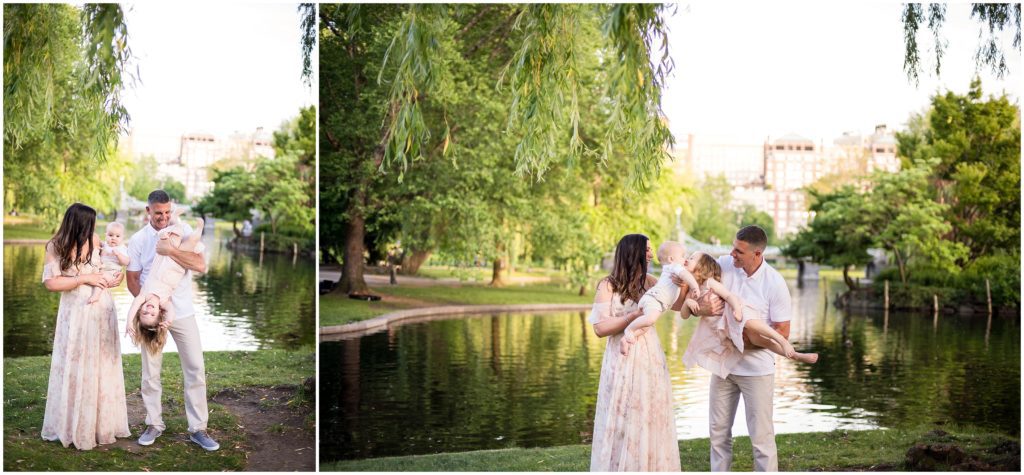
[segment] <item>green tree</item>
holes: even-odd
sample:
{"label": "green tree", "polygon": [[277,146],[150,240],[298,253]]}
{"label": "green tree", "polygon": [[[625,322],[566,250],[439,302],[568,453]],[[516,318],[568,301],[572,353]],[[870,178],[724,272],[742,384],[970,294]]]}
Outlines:
{"label": "green tree", "polygon": [[211,192],[204,196],[192,210],[204,216],[209,215],[232,222],[232,227],[236,238],[241,237],[241,232],[238,227],[238,222],[252,218],[250,211],[255,207],[254,191],[258,188],[254,185],[253,175],[239,166],[229,170],[217,171],[213,181],[214,186]]}
{"label": "green tree", "polygon": [[850,290],[856,288],[856,284],[849,274],[850,267],[870,262],[871,258],[867,251],[872,244],[872,236],[868,234],[857,234],[846,231],[864,218],[864,197],[851,186],[845,186],[831,193],[820,193],[813,190],[809,192],[811,200],[810,210],[814,215],[807,227],[800,230],[783,250],[785,256],[800,259],[808,259],[813,262],[843,268],[843,279]]}
{"label": "green tree", "polygon": [[708,176],[698,184],[693,201],[693,217],[689,227],[688,233],[699,241],[710,242],[715,239],[729,243],[736,230],[738,219],[735,212],[730,208],[732,201],[731,186],[723,175],[716,176]]}
{"label": "green tree", "polygon": [[121,171],[125,161],[115,156],[115,163],[109,164],[118,135],[127,128],[128,116],[120,97],[131,55],[121,6],[114,4],[86,4],[81,7],[59,4],[4,4],[4,150],[5,196],[8,207],[55,217],[72,201],[85,201],[101,208],[110,206],[113,198],[89,186],[98,182],[116,192],[119,177],[108,174],[111,170]]}
{"label": "green tree", "polygon": [[911,266],[917,264],[954,274],[960,271],[957,262],[967,256],[968,248],[961,243],[943,238],[953,228],[944,218],[950,206],[935,201],[930,181],[930,177],[939,160],[926,161],[917,161],[897,174],[877,171],[873,177],[873,188],[866,194],[860,218],[843,228],[841,232],[872,236],[874,244],[884,248],[894,256],[899,270],[901,281],[905,284],[909,281]]}
{"label": "green tree", "polygon": [[905,162],[935,158],[939,160],[931,180],[941,202],[949,205],[946,217],[952,226],[949,237],[971,249],[967,260],[971,261],[1000,249],[1020,249],[1020,146],[1019,107],[1010,102],[1007,96],[983,98],[980,80],[974,79],[966,96],[950,92],[932,97],[932,108],[923,116],[915,116],[911,122],[918,125],[898,135],[899,151]]}
{"label": "green tree", "polygon": [[735,213],[737,218],[736,225],[736,230],[745,226],[752,225],[756,225],[762,228],[771,239],[775,236],[774,220],[768,213],[759,210],[752,205],[745,204]]}
{"label": "green tree", "polygon": [[[516,174],[531,173],[537,178],[577,164],[602,164],[599,160],[563,160],[556,157],[591,157],[624,149],[638,151],[622,161],[631,167],[645,159],[658,164],[625,175],[637,184],[658,171],[664,139],[654,153],[647,149],[667,128],[653,115],[664,70],[647,62],[624,75],[620,65],[636,65],[638,41],[646,55],[651,39],[660,34],[660,22],[653,13],[658,7],[605,9],[586,6],[536,6],[497,5],[397,7],[393,6],[323,5],[321,9],[321,148],[321,180],[339,184],[320,191],[322,215],[339,217],[338,222],[321,224],[321,242],[327,254],[342,258],[341,292],[366,292],[362,271],[366,237],[373,234],[379,247],[382,235],[404,226],[402,245],[421,254],[433,247],[466,253],[472,248],[495,264],[495,276],[500,276],[512,242],[530,235],[529,209],[558,187],[536,187]],[[397,172],[387,179],[406,185],[420,162],[432,164],[438,172],[426,176],[432,191],[430,200],[407,200],[402,190],[387,194],[380,173]],[[550,86],[538,87],[526,79],[542,71],[555,71]],[[622,146],[608,147],[610,133],[623,135]],[[611,126],[591,129],[597,135],[586,136],[588,125],[599,122]],[[613,52],[623,61],[599,64]],[[475,175],[484,181],[469,186],[462,183]],[[557,44],[551,39],[571,37],[569,44]],[[480,163],[496,164],[491,170],[473,167]],[[608,108],[609,98],[616,100],[623,108]],[[642,111],[646,121],[632,120]],[[432,211],[411,215],[411,209]],[[600,101],[590,91],[600,89]],[[378,220],[378,212],[393,218]],[[568,27],[576,34],[562,36]]]}

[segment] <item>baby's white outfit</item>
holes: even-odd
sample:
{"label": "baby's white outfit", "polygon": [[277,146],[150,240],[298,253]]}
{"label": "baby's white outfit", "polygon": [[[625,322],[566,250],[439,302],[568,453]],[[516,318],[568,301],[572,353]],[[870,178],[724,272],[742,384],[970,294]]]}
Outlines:
{"label": "baby's white outfit", "polygon": [[675,275],[681,278],[684,271],[683,265],[679,264],[671,264],[663,266],[661,274],[656,284],[649,289],[641,298],[638,303],[644,314],[657,316],[669,309],[678,298],[680,289],[672,280],[672,276]]}

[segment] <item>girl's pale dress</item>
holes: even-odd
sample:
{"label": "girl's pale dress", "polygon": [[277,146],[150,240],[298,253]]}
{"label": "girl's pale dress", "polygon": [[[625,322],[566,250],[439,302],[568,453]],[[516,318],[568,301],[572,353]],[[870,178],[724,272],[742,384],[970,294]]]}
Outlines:
{"label": "girl's pale dress", "polygon": [[[99,444],[114,443],[117,437],[130,437],[116,310],[110,292],[103,292],[98,302],[87,304],[93,287],[82,285],[61,293],[55,332],[44,419],[41,434],[43,439],[51,441],[59,440],[65,448],[72,444],[78,449],[89,450]],[[71,276],[100,273],[101,259],[97,248],[92,257],[92,264],[85,264],[61,272],[57,257],[48,251],[44,260],[43,281],[60,275]]]}
{"label": "girl's pale dress", "polygon": [[[743,330],[747,322],[754,318],[752,307],[744,307],[743,318],[740,323],[735,320],[731,309],[727,304],[723,315],[701,317],[682,358],[684,365],[689,368],[699,365],[723,379],[727,377],[742,358],[744,349],[743,336]],[[700,290],[698,299],[702,306],[712,291],[705,284]]]}
{"label": "girl's pale dress", "polygon": [[[622,333],[608,337],[602,363],[596,409],[590,471],[680,471],[680,460],[672,402],[671,384],[665,355],[654,327],[650,327],[647,332],[639,336],[626,357],[619,352]],[[608,318],[622,318],[639,307],[629,299],[623,304],[617,294],[612,293],[607,283],[603,281],[599,284],[590,320],[592,324]]]}

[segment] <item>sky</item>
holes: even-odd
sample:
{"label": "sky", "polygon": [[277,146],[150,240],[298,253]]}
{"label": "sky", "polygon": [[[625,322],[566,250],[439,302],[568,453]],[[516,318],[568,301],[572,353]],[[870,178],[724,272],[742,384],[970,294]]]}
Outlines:
{"label": "sky", "polygon": [[135,56],[141,81],[126,91],[124,101],[131,116],[130,126],[136,134],[174,136],[195,132],[225,135],[235,132],[250,133],[262,126],[268,133],[298,114],[299,108],[316,102],[316,82],[309,88],[301,78],[302,62],[298,4],[241,4],[152,2],[127,5],[128,44]]}
{"label": "sky", "polygon": [[[975,72],[974,52],[979,42],[980,24],[970,18],[969,4],[949,5],[943,30],[948,43],[943,60],[941,78],[935,78],[932,33],[922,24],[918,41],[924,68],[917,86],[909,81],[903,69],[904,44],[901,3],[825,2],[698,2],[682,4],[668,21],[670,52],[675,61],[675,71],[666,88],[662,104],[678,142],[684,140],[687,133],[721,136],[755,142],[792,133],[828,143],[846,131],[869,135],[877,124],[885,124],[891,129],[901,129],[912,113],[925,111],[935,91],[965,93]],[[1002,80],[996,80],[987,67],[980,71],[984,94],[1007,92],[1019,106],[1021,70],[1020,52],[1012,47],[1010,35],[1005,36],[1004,46],[1010,71]]]}

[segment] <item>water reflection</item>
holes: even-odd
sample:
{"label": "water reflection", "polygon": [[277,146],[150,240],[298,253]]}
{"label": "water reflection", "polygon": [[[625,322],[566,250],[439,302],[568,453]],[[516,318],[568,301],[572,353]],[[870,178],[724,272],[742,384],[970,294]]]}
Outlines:
{"label": "water reflection", "polygon": [[[192,280],[195,304],[204,351],[255,350],[267,348],[295,348],[314,344],[315,338],[315,263],[309,258],[294,258],[289,255],[266,254],[262,259],[254,255],[234,252],[226,246],[226,236],[208,231],[203,240],[207,247],[208,273]],[[46,355],[51,351],[59,294],[47,292],[40,282],[44,249],[42,245],[5,245],[4,250],[4,357]],[[119,325],[123,330],[132,297],[123,283],[119,288],[111,289],[118,311]],[[138,353],[139,349],[121,334],[123,353]],[[176,351],[172,338],[165,351]]]}
{"label": "water reflection", "polygon": [[[594,336],[583,312],[547,314],[493,315],[408,324],[355,340],[321,344],[321,460],[330,460],[513,447],[552,446],[590,442],[598,380],[605,341]],[[974,320],[945,316],[934,328],[931,315],[890,314],[887,325],[884,314],[839,311],[825,305],[826,287],[810,284],[801,289],[792,288],[796,312],[790,333],[797,348],[822,354],[818,365],[805,365],[778,358],[774,415],[777,433],[889,427],[941,421],[990,427],[1013,434],[1019,433],[1020,402],[1020,334],[1015,321],[996,319],[988,332],[984,318]],[[685,369],[680,360],[697,322],[664,316],[656,327],[667,353],[680,439],[707,437],[709,373],[699,368]],[[741,403],[733,434],[747,434]]]}

